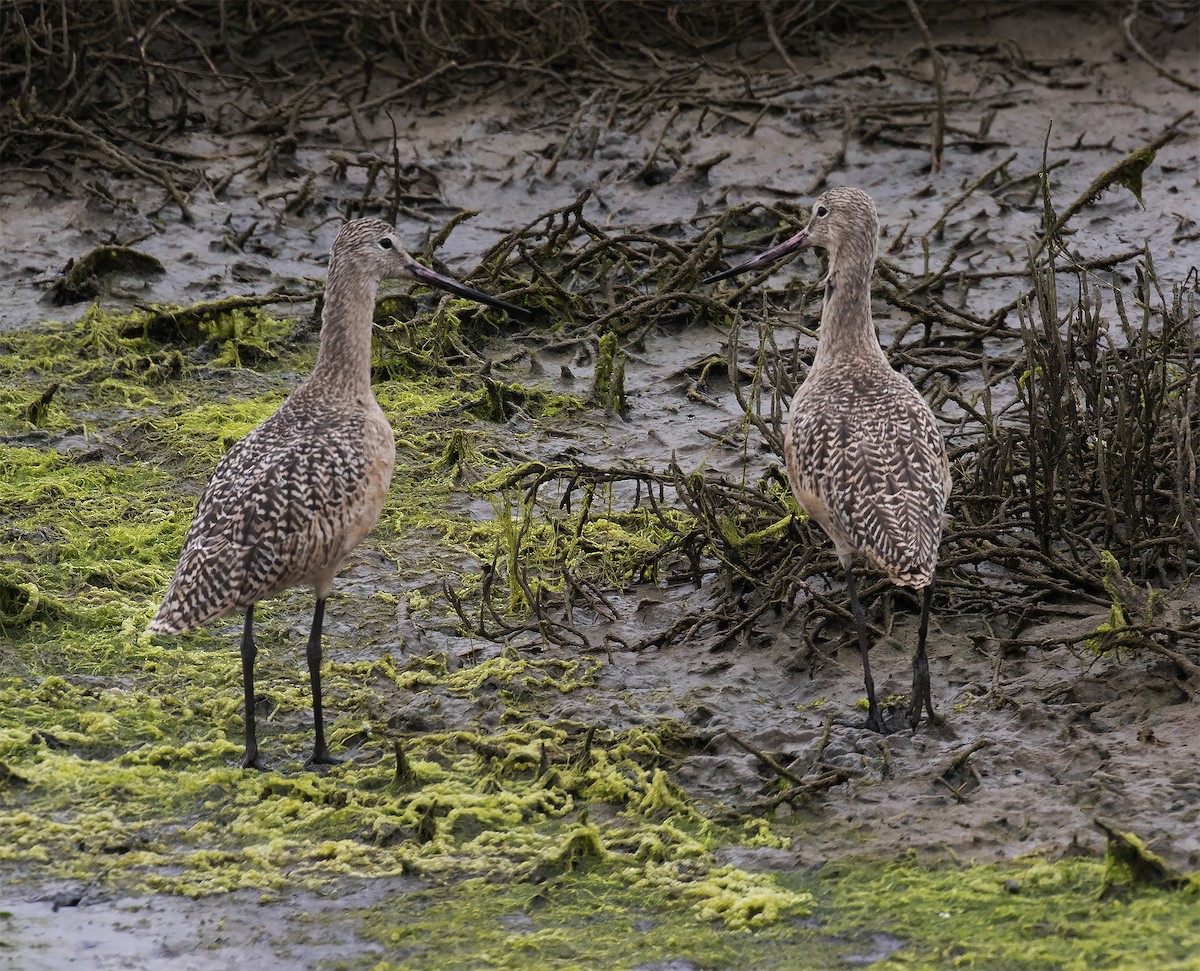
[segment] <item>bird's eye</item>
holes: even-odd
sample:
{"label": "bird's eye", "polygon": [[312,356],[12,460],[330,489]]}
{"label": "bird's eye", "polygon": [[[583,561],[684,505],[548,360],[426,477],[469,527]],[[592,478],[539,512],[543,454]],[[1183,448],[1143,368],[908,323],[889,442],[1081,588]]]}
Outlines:
{"label": "bird's eye", "polygon": [[818,205],[815,210],[815,215],[819,218],[823,218],[827,216],[829,212],[828,208],[823,205]]}
{"label": "bird's eye", "polygon": [[394,245],[391,239],[387,237],[384,237],[379,240],[379,247],[385,250],[393,250]]}

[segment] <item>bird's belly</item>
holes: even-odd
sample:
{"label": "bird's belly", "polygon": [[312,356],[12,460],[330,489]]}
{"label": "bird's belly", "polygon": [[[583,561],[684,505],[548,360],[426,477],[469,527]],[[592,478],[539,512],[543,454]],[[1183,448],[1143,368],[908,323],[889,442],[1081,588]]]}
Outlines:
{"label": "bird's belly", "polygon": [[789,467],[789,479],[793,494],[801,508],[805,511],[811,520],[820,526],[833,543],[840,558],[855,546],[850,538],[838,525],[837,521],[830,513],[826,498],[806,485],[801,474],[793,474]]}
{"label": "bird's belly", "polygon": [[381,413],[368,422],[365,444],[367,462],[360,485],[331,522],[324,546],[326,554],[318,558],[304,576],[291,585],[311,585],[319,598],[327,594],[343,561],[366,537],[377,523],[387,498],[395,462],[395,442],[391,427]]}

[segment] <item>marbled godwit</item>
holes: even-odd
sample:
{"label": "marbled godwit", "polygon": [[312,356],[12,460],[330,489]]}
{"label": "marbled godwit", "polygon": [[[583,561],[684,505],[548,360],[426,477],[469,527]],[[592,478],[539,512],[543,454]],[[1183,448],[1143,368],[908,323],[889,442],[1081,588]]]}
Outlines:
{"label": "marbled godwit", "polygon": [[395,461],[394,434],[370,387],[372,317],[379,285],[384,279],[404,276],[526,317],[529,311],[481,293],[418,264],[404,250],[393,228],[376,218],[349,221],[338,234],[330,255],[319,350],[315,368],[271,417],[228,451],[218,464],[200,498],[195,517],[165,598],[149,628],[151,633],[178,634],[244,608],[245,618],[241,646],[245,701],[245,766],[260,768],[255,730],[253,605],[294,586],[312,586],[316,603],[306,655],[312,689],[315,742],[308,764],[337,762],[327,748],[323,728],[320,668],[324,605],[342,561],[372,529],[383,507]]}
{"label": "marbled godwit", "polygon": [[867,726],[877,732],[885,731],[870,671],[865,617],[858,596],[853,557],[856,552],[885,572],[894,583],[923,590],[917,648],[913,658],[913,692],[907,720],[915,728],[925,708],[931,721],[939,721],[932,708],[926,642],[933,581],[951,480],[944,442],[930,407],[908,379],[891,368],[875,334],[870,305],[870,283],[876,256],[879,227],[874,203],[865,192],[852,188],[833,188],[818,198],[807,227],[745,263],[704,280],[706,284],[760,267],[804,247],[824,247],[829,258],[817,351],[812,367],[790,404],[783,452],[790,485],[799,503],[830,537],[846,573],[848,594],[861,652],[869,711]]}

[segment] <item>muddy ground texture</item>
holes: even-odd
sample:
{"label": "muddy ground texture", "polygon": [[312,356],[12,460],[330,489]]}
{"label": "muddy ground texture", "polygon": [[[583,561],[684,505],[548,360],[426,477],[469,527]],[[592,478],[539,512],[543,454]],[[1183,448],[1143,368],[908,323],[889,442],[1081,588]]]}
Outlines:
{"label": "muddy ground texture", "polygon": [[[13,110],[48,133],[3,158],[0,331],[78,320],[92,301],[113,312],[204,302],[295,321],[233,367],[214,342],[161,339],[168,382],[193,369],[217,401],[266,401],[232,424],[244,434],[297,379],[273,363],[312,343],[325,254],[346,215],[393,217],[416,255],[539,313],[531,328],[455,306],[393,286],[386,308],[421,332],[381,312],[376,358],[381,383],[424,363],[472,400],[397,420],[402,463],[440,454],[453,475],[445,506],[456,528],[405,517],[411,471],[377,531],[351,558],[327,614],[326,660],[345,667],[325,704],[336,744],[390,774],[397,740],[425,758],[424,737],[501,737],[519,720],[562,729],[551,744],[578,753],[588,740],[675,725],[655,764],[673,788],[723,826],[764,818],[775,837],[712,849],[715,860],[751,873],[788,873],[858,859],[994,863],[1029,855],[1103,857],[1098,818],[1139,836],[1173,868],[1200,869],[1200,520],[1196,473],[1200,444],[1196,253],[1200,250],[1200,45],[1194,8],[1103,4],[927,12],[939,64],[903,5],[848,27],[836,19],[701,50],[582,47],[535,64],[508,64],[502,51],[408,78],[346,60],[314,77],[288,74],[302,41],[281,30],[274,58],[219,67],[199,45],[159,70],[146,98],[174,127],[169,137],[128,131],[26,101]],[[946,721],[882,737],[861,728],[862,675],[836,559],[791,503],[779,471],[780,414],[813,353],[820,302],[818,254],[715,288],[698,280],[794,231],[817,192],[844,183],[872,193],[883,225],[874,306],[884,349],[933,403],[949,443],[955,480],[930,633],[933,698]],[[342,894],[274,888],[267,919],[242,920],[255,890],[190,899],[142,894],[16,853],[0,869],[0,900],[16,925],[14,967],[66,967],[89,946],[96,967],[224,968],[231,946],[251,965],[283,955],[298,968],[387,955],[336,915],[426,885],[422,871],[345,881]],[[162,471],[194,496],[211,467],[105,425],[130,414],[79,409],[87,389],[57,388],[31,367],[6,403],[4,446]],[[900,715],[908,691],[917,602],[872,576],[865,582],[877,689]],[[267,692],[301,689],[309,595],[293,591],[266,615]],[[13,536],[4,623],[22,647],[4,661],[8,688],[43,679],[22,626],[41,621],[18,596],[38,555]],[[385,656],[402,672],[435,657],[449,674],[510,661],[540,665],[517,692],[501,674],[474,687],[354,671]],[[240,733],[235,619],[196,636],[208,651],[231,655],[218,728],[232,765]],[[260,728],[260,743],[285,777],[300,775],[309,717],[301,703]],[[12,812],[35,804],[16,737],[22,715],[10,711],[0,794]],[[127,595],[131,642],[152,613],[173,562],[164,556],[144,591]],[[840,963],[866,964],[904,947],[889,936],[841,951]],[[134,249],[73,277],[61,271],[100,246]],[[153,698],[156,679],[148,670],[100,680]],[[329,917],[322,940],[297,940],[287,929],[312,912]],[[145,331],[168,334],[167,315],[143,312]],[[681,951],[675,967],[724,966]],[[501,525],[471,540],[470,522]]]}

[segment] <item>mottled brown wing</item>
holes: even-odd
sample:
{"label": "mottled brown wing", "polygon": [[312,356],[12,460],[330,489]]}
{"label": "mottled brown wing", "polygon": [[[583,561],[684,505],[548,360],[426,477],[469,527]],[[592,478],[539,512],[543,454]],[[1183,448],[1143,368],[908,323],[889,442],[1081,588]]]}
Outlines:
{"label": "mottled brown wing", "polygon": [[362,487],[366,463],[362,446],[362,420],[337,420],[327,415],[311,422],[295,415],[281,417],[282,410],[228,451],[202,493],[177,569],[150,630],[162,633],[182,632],[276,594],[327,565],[331,550],[341,533],[338,513],[348,505],[348,498]]}
{"label": "mottled brown wing", "polygon": [[891,371],[895,378],[880,386],[858,385],[849,377],[812,390],[821,393],[821,402],[799,400],[790,412],[789,437],[792,450],[788,468],[799,499],[804,493],[821,508],[808,510],[837,543],[857,550],[900,584],[921,587],[933,581],[950,483],[943,439],[929,407],[907,380]]}

